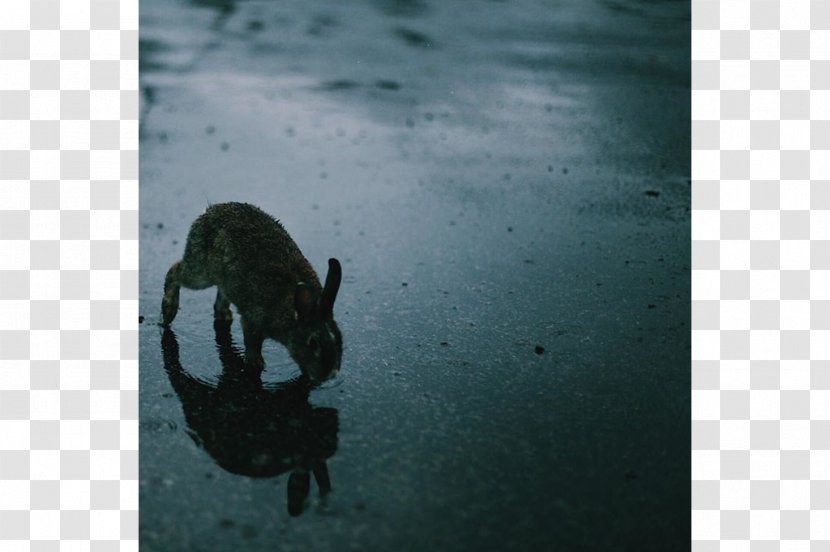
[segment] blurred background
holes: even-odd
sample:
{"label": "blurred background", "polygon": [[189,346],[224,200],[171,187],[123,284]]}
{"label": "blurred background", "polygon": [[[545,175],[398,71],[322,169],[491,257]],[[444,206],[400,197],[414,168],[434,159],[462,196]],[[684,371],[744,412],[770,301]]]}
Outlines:
{"label": "blurred background", "polygon": [[[140,264],[140,535],[142,551],[277,550],[687,550],[690,542],[690,2],[675,0],[354,0],[142,0],[140,27]],[[189,225],[208,205],[231,200],[252,202],[280,220],[323,279],[329,256],[342,260],[344,277],[334,312],[344,337],[343,369],[337,380],[307,394],[284,383],[300,373],[280,344],[266,341],[263,385],[233,378],[241,332],[235,320],[230,337],[213,332],[213,291],[182,290],[180,313],[167,334],[158,326],[164,274],[182,255]],[[322,464],[332,492],[319,494]]]}

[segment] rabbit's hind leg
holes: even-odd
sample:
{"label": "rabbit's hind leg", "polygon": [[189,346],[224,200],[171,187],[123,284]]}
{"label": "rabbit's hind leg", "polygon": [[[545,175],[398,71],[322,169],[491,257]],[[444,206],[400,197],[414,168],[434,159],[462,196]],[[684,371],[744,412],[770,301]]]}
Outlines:
{"label": "rabbit's hind leg", "polygon": [[214,313],[215,321],[230,324],[234,318],[230,306],[230,302],[217,285],[217,292],[214,304]]}
{"label": "rabbit's hind leg", "polygon": [[179,298],[180,288],[183,286],[190,289],[204,289],[214,284],[199,271],[190,270],[190,266],[183,261],[180,261],[173,264],[167,273],[164,286],[164,295],[162,303],[162,315],[163,325],[168,326],[175,319],[179,305]]}
{"label": "rabbit's hind leg", "polygon": [[167,273],[164,285],[164,294],[162,302],[162,318],[164,326],[168,326],[173,320],[177,314],[179,303],[179,296],[180,290],[179,275],[181,268],[181,261],[173,264]]}

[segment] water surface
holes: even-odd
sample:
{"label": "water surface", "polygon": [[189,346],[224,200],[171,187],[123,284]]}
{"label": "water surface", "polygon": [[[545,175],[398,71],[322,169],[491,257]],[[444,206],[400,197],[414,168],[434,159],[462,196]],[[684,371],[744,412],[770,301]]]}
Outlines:
{"label": "water surface", "polygon": [[[689,542],[689,242],[689,104],[689,2],[632,0],[512,1],[316,1],[141,0],[141,105],[140,535],[142,551],[253,550],[686,550]],[[210,204],[230,200],[252,202],[280,219],[322,277],[331,255],[343,262],[344,278],[334,311],[346,345],[339,379],[308,394],[291,383],[300,373],[279,343],[266,342],[263,381],[248,379],[234,356],[242,335],[236,320],[227,334],[213,329],[213,291],[185,291],[171,334],[157,327],[164,273],[182,254],[189,224]],[[300,516],[295,505],[307,480],[311,491]]]}

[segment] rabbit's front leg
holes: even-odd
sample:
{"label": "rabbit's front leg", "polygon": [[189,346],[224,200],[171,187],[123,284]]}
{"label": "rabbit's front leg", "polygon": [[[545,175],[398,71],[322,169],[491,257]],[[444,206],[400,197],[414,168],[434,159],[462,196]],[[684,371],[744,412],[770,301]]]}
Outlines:
{"label": "rabbit's front leg", "polygon": [[230,323],[233,318],[232,312],[230,308],[230,302],[227,298],[217,286],[217,293],[214,305],[214,315],[216,321]]}
{"label": "rabbit's front leg", "polygon": [[241,318],[241,325],[243,332],[243,336],[245,347],[245,361],[247,365],[258,368],[264,368],[264,361],[261,350],[264,340],[264,335],[258,328],[243,316]]}

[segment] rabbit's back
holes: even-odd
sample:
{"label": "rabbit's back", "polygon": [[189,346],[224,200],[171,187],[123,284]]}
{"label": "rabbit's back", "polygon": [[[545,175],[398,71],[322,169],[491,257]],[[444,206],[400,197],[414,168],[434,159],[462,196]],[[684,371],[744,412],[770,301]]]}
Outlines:
{"label": "rabbit's back", "polygon": [[317,276],[291,237],[277,220],[257,207],[244,203],[224,203],[210,206],[192,225],[188,236],[183,260],[190,270],[201,268],[205,280],[219,287],[232,303],[243,309],[250,303],[260,306],[280,300],[301,281],[316,287],[320,286]]}

